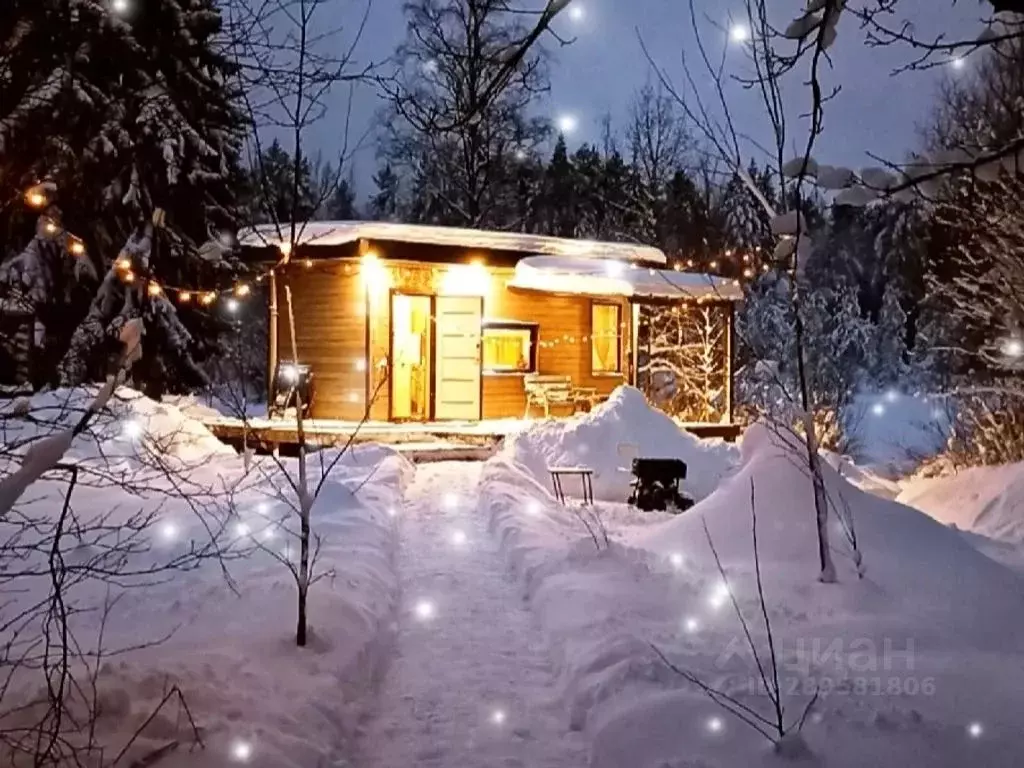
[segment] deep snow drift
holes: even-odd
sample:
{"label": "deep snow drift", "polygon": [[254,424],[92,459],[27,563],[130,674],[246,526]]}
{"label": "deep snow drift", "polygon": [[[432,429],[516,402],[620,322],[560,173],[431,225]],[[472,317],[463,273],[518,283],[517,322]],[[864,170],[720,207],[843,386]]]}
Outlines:
{"label": "deep snow drift", "polygon": [[[754,572],[751,501],[753,483],[765,603],[776,644],[787,724],[797,720],[818,691],[801,734],[821,766],[1017,766],[1022,745],[1016,714],[1024,700],[1024,581],[970,547],[961,536],[917,511],[859,491],[826,466],[829,497],[851,520],[864,556],[866,577],[857,579],[843,530],[833,522],[832,539],[841,580],[832,586],[818,583],[813,504],[799,449],[757,425],[744,435],[741,464],[717,491],[677,518],[641,527],[611,523],[612,547],[599,553],[570,511],[554,503],[543,486],[506,456],[485,466],[481,503],[561,660],[565,695],[574,725],[587,731],[596,768],[667,768],[776,764],[767,741],[669,669],[656,657],[652,643],[682,668],[766,716],[771,710],[730,596],[735,596],[760,654],[768,650]],[[729,587],[723,585],[703,531],[705,521],[725,568]]]}
{"label": "deep snow drift", "polygon": [[[662,412],[650,407],[639,390],[629,386],[619,386],[608,400],[595,407],[592,412],[565,419],[551,419],[534,423],[505,439],[502,455],[519,463],[541,484],[550,484],[548,466],[585,466],[594,470],[593,485],[595,499],[624,502],[629,495],[630,465],[619,453],[619,446],[630,444],[637,446],[639,456],[650,458],[681,458],[689,466],[684,492],[698,500],[711,493],[737,460],[738,452],[734,446],[718,441],[703,441],[686,432]],[[578,493],[580,489],[566,481],[566,490]]]}
{"label": "deep snow drift", "polygon": [[[397,538],[393,511],[414,468],[390,449],[372,445],[355,446],[332,467],[311,515],[319,578],[310,591],[310,648],[295,649],[296,589],[285,562],[295,564],[298,547],[295,496],[287,476],[296,477],[297,460],[256,457],[247,471],[243,459],[214,439],[202,425],[170,404],[159,404],[125,389],[110,409],[100,414],[93,429],[76,439],[66,460],[82,468],[82,482],[71,498],[85,537],[64,536],[65,560],[72,565],[94,562],[115,535],[133,544],[122,569],[142,575],[107,580],[74,580],[67,592],[77,609],[90,609],[114,600],[102,630],[106,655],[97,679],[102,714],[97,723],[98,740],[111,758],[147,720],[171,686],[179,686],[203,734],[206,749],[190,751],[191,731],[174,699],[149,722],[122,762],[129,765],[176,739],[179,747],[159,760],[161,768],[222,766],[236,762],[269,768],[338,764],[371,699],[386,654],[398,589],[394,563]],[[83,390],[64,390],[3,406],[4,450],[77,421],[91,394]],[[67,484],[57,473],[33,485],[16,509],[39,523],[39,537],[55,522]],[[51,581],[43,552],[20,561],[22,571],[42,557],[39,575],[4,579],[6,598],[0,618],[15,617],[19,607],[46,596]],[[0,730],[36,710],[4,715],[15,702],[39,695],[41,673],[21,670],[0,702]],[[103,614],[93,610],[73,617],[73,630],[83,650],[96,646]],[[313,483],[338,454],[326,450],[307,459]],[[18,517],[0,523],[0,539],[8,541]],[[102,519],[106,535],[88,533]],[[161,570],[172,562],[187,566],[173,571]],[[83,702],[72,697],[72,710],[81,712]],[[197,558],[200,549],[223,556]],[[21,637],[39,629],[32,623]]]}
{"label": "deep snow drift", "polygon": [[931,478],[912,478],[902,482],[902,491],[896,499],[900,502],[919,509],[942,523],[953,525],[960,529],[1015,545],[1024,545],[1024,462],[1006,465],[975,467],[959,471],[951,475]]}

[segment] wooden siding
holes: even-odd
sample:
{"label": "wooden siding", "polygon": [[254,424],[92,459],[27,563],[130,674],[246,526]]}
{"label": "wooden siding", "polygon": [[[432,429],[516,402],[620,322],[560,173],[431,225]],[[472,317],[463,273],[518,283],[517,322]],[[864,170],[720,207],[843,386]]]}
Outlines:
{"label": "wooden siding", "polygon": [[[363,416],[364,398],[374,391],[386,372],[380,363],[390,357],[390,309],[392,292],[443,296],[448,266],[414,261],[382,259],[380,264],[387,269],[387,282],[370,290],[369,355],[366,351],[367,331],[365,320],[366,295],[357,260],[315,261],[309,270],[295,270],[290,278],[296,309],[296,331],[300,360],[313,366],[316,388],[313,417],[357,420]],[[484,299],[484,318],[533,322],[539,325],[538,373],[568,375],[576,386],[594,387],[605,396],[625,380],[627,372],[611,375],[591,374],[591,298],[512,291],[506,285],[513,275],[513,268],[487,266],[489,278]],[[482,382],[482,418],[522,417],[526,403],[522,374],[484,374]],[[626,300],[615,300],[622,305],[621,361],[624,367],[630,365],[631,314]],[[390,387],[384,384],[370,408],[370,419],[390,419]],[[292,357],[282,290],[279,345],[281,360]],[[358,370],[356,361],[366,358],[370,374]],[[399,255],[393,245],[388,254]],[[354,392],[359,396],[356,402],[350,401]]]}
{"label": "wooden siding", "polygon": [[292,346],[284,287],[286,282],[291,288],[294,307],[296,343],[299,361],[312,366],[315,390],[312,413],[313,418],[358,420],[362,417],[367,375],[361,368],[365,357],[365,335],[366,329],[363,290],[357,267],[352,261],[318,262],[308,269],[291,269],[288,277],[278,279],[278,338],[279,360],[292,359]]}

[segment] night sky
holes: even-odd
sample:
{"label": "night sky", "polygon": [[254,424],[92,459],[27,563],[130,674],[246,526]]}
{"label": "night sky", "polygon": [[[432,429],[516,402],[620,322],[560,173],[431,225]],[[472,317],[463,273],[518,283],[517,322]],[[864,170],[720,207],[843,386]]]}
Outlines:
{"label": "night sky", "polygon": [[[653,76],[637,38],[640,34],[655,61],[680,88],[683,82],[680,54],[685,48],[699,77],[706,77],[697,60],[687,0],[574,0],[575,13],[563,12],[555,27],[565,36],[575,38],[571,46],[562,47],[549,38],[551,94],[535,108],[553,118],[570,114],[579,125],[568,138],[571,145],[600,139],[600,117],[608,112],[621,128],[634,92]],[[839,25],[839,40],[832,51],[834,71],[826,77],[829,83],[841,82],[843,92],[828,106],[825,134],[819,141],[816,157],[822,162],[860,166],[874,163],[865,154],[869,150],[897,161],[916,145],[919,125],[927,121],[940,77],[968,77],[970,64],[958,72],[948,65],[926,72],[911,72],[892,77],[891,70],[910,57],[908,50],[869,48],[856,20],[846,16]],[[918,36],[924,38],[944,31],[971,37],[981,30],[980,20],[987,7],[971,0],[901,0],[900,14],[914,23]],[[384,60],[405,35],[401,0],[374,0],[368,24],[356,52],[360,60]],[[311,134],[314,142],[329,158],[341,144],[347,91],[337,90],[332,97],[337,106]],[[733,84],[730,95],[734,117],[742,128],[763,140],[768,126],[755,96]],[[730,5],[712,0],[697,0],[700,16],[707,15],[720,29],[702,18],[705,44],[718,53],[726,40]],[[372,128],[374,112],[380,104],[372,86],[359,86],[354,98],[350,145]],[[371,176],[376,166],[372,132],[353,159],[357,194],[362,199],[373,192]],[[786,83],[794,118],[806,105],[806,91],[795,76]],[[364,4],[341,0],[330,11],[356,20]],[[800,1],[778,1],[782,27],[804,3]],[[731,44],[728,69],[740,73],[746,65],[741,50]]]}

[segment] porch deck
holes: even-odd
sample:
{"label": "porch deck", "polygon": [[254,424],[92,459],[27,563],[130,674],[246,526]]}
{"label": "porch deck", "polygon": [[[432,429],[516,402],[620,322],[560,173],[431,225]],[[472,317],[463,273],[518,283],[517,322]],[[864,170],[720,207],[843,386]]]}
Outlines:
{"label": "porch deck", "polygon": [[[452,454],[452,458],[472,448],[493,449],[506,436],[522,428],[534,420],[509,418],[464,422],[449,421],[437,422],[407,422],[403,423],[368,421],[361,425],[357,422],[337,420],[309,420],[304,423],[307,443],[325,446],[343,445],[351,439],[353,443],[376,442],[395,446],[400,452],[413,454],[422,450]],[[273,450],[298,444],[297,428],[293,420],[252,418],[247,421],[229,417],[206,417],[202,422],[219,440],[240,448],[244,442],[258,450]],[[699,437],[733,440],[739,435],[740,426],[728,424],[690,424],[681,426]]]}

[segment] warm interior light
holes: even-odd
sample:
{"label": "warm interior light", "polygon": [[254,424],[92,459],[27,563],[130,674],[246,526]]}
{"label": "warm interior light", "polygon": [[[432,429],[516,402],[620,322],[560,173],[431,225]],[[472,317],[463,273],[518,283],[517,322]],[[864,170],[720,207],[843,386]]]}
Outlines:
{"label": "warm interior light", "polygon": [[442,293],[449,295],[474,296],[487,296],[490,286],[490,276],[485,266],[480,261],[468,264],[458,264],[450,266],[442,279]]}
{"label": "warm interior light", "polygon": [[390,276],[387,268],[381,262],[376,253],[371,251],[366,253],[362,256],[361,271],[363,282],[368,291],[373,292],[381,292],[387,289],[390,285]]}

